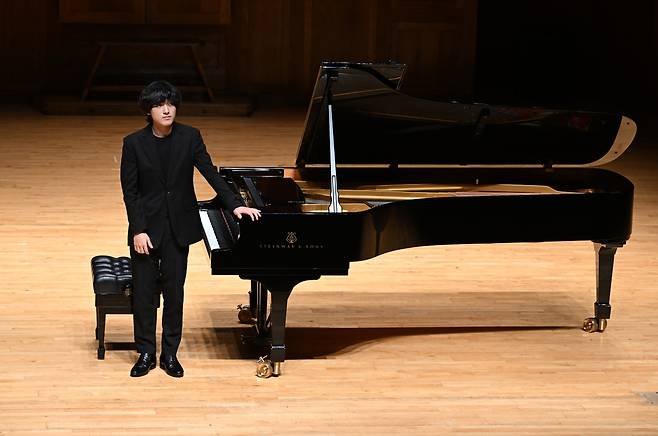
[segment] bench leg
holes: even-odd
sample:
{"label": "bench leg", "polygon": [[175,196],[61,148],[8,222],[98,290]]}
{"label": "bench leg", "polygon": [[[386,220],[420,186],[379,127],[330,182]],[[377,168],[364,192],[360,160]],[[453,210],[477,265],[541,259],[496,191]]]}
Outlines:
{"label": "bench leg", "polygon": [[98,359],[103,361],[105,353],[105,349],[104,340],[105,330],[106,312],[98,307],[96,313],[97,320],[96,331],[96,337],[98,341]]}

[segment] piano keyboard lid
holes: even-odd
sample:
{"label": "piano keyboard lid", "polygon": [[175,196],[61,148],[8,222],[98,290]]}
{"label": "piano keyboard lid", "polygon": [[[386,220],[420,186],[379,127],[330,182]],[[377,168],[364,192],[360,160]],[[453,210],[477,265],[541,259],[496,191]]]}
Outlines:
{"label": "piano keyboard lid", "polygon": [[438,166],[566,167],[597,166],[613,161],[626,150],[635,136],[636,126],[633,120],[622,115],[606,113],[439,102],[411,97],[399,91],[406,66],[394,63],[381,64],[324,62],[320,67],[307,113],[304,132],[298,151],[296,166],[329,165],[328,112],[325,97],[327,75],[336,77],[331,83],[336,160],[339,166],[405,165]]}

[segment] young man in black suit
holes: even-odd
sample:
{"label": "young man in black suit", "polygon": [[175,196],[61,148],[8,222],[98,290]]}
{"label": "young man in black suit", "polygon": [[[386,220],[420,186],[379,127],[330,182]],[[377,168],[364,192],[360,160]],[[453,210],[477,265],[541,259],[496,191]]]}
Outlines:
{"label": "young man in black suit", "polygon": [[158,280],[163,288],[163,328],[160,366],[172,377],[183,377],[184,371],[176,356],[182,334],[183,298],[189,245],[202,240],[202,230],[193,183],[193,174],[195,166],[217,193],[224,207],[232,211],[239,220],[244,215],[253,220],[259,219],[261,211],[244,206],[216,171],[199,131],[192,127],[175,122],[176,114],[181,102],[180,92],[166,81],[157,81],[146,86],[140,95],[139,106],[147,117],[148,125],[124,138],[121,165],[121,185],[129,222],[128,237],[132,262],[133,278],[134,337],[140,356],[129,374],[134,377],[143,376],[155,367],[157,307],[153,296],[159,292]]}

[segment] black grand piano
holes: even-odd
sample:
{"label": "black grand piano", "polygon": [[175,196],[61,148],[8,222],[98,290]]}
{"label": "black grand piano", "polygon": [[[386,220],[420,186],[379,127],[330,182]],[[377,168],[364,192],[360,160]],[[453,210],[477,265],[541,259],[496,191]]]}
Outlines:
{"label": "black grand piano", "polygon": [[614,161],[630,144],[636,132],[635,122],[624,116],[604,113],[437,102],[410,97],[399,91],[406,67],[400,64],[331,63],[321,64],[294,168],[222,168],[223,177],[248,205],[262,210],[262,220],[237,222],[214,200],[198,203],[213,274],[237,275],[251,281],[248,306],[239,306],[239,320],[254,324],[255,335],[266,339],[270,355],[258,361],[257,376],[279,375],[285,356],[285,324],[288,298],[296,284],[326,275],[348,275],[350,262],[369,259],[390,251],[423,245],[590,240],[594,242],[597,270],[594,316],[585,319],[583,327],[588,332],[603,332],[611,313],[610,298],[614,253],[631,235],[633,184],[619,173],[592,167]]}

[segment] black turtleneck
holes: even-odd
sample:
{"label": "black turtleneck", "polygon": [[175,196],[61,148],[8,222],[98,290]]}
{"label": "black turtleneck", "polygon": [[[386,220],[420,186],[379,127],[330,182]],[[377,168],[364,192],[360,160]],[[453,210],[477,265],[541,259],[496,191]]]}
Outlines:
{"label": "black turtleneck", "polygon": [[171,148],[171,134],[163,138],[158,137],[154,135],[154,139],[158,152],[160,159],[161,168],[164,176],[165,181],[167,181],[168,171],[170,162]]}

